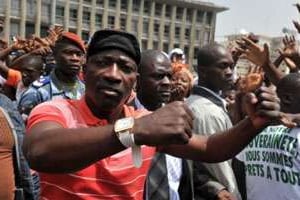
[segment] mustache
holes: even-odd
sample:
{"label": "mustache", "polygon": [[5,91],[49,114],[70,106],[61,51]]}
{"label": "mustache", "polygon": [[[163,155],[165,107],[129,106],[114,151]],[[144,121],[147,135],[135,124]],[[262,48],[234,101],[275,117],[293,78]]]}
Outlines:
{"label": "mustache", "polygon": [[122,94],[122,91],[120,87],[113,86],[110,84],[105,83],[101,82],[102,83],[97,83],[96,85],[96,89],[99,90],[111,90],[119,94]]}

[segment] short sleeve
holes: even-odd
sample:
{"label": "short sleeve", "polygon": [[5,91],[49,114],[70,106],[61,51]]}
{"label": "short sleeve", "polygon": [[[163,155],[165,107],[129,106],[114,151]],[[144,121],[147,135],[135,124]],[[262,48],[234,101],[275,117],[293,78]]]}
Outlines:
{"label": "short sleeve", "polygon": [[59,123],[60,124],[64,127],[66,128],[67,126],[66,118],[65,117],[65,112],[59,107],[55,105],[51,102],[45,102],[35,107],[30,114],[30,115],[27,122],[27,130],[31,129],[34,125],[40,122],[46,121],[50,121]]}

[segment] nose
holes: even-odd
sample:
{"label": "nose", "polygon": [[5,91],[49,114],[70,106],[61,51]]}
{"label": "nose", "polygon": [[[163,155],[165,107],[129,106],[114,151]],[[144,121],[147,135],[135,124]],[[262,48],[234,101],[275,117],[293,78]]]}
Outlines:
{"label": "nose", "polygon": [[164,77],[161,82],[161,84],[162,86],[170,88],[171,86],[171,81],[169,77],[168,76],[164,76]]}
{"label": "nose", "polygon": [[229,66],[228,66],[225,71],[226,78],[227,77],[232,77],[233,75],[233,68],[232,68]]}
{"label": "nose", "polygon": [[105,71],[104,72],[103,76],[106,81],[112,84],[117,84],[121,83],[121,75],[117,64],[115,63],[114,62],[111,66],[107,67]]}
{"label": "nose", "polygon": [[80,62],[82,58],[83,57],[75,53],[74,52],[71,56],[71,60],[76,62]]}

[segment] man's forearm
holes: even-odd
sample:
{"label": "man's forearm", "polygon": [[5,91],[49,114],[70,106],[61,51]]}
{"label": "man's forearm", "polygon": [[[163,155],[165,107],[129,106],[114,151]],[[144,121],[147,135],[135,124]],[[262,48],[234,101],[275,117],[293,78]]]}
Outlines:
{"label": "man's forearm", "polygon": [[284,77],[284,74],[278,69],[276,67],[273,63],[269,62],[267,63],[263,66],[262,66],[266,74],[266,75],[274,85],[277,85],[280,80]]}
{"label": "man's forearm", "polygon": [[53,173],[66,173],[82,169],[99,160],[114,154],[124,149],[117,137],[113,132],[112,126],[110,125],[103,127],[73,129],[57,128],[46,130],[41,133],[34,132],[41,127],[33,127],[26,137],[24,144],[24,152],[32,168],[38,171]]}
{"label": "man's forearm", "polygon": [[197,160],[207,162],[221,162],[232,158],[244,148],[262,129],[255,128],[249,118],[246,118],[232,128],[220,133],[214,134],[208,137],[202,136],[195,134],[193,136],[190,140],[188,144],[184,145],[172,145],[162,148],[162,151],[179,157],[182,157],[193,160]]}

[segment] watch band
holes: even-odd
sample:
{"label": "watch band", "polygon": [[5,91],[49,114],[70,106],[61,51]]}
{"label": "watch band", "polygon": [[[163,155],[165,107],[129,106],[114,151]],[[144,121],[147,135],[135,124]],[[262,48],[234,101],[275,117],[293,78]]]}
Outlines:
{"label": "watch band", "polygon": [[131,134],[128,129],[127,131],[122,132],[118,134],[118,137],[120,141],[124,146],[128,148],[131,147],[132,154],[132,158],[134,166],[137,168],[139,168],[141,166],[142,162],[141,148],[140,146],[135,144],[134,138],[134,134]]}
{"label": "watch band", "polygon": [[141,148],[140,146],[135,144],[134,135],[133,133],[130,133],[131,128],[132,129],[134,122],[133,118],[129,117],[131,118],[126,118],[120,119],[116,121],[114,129],[119,140],[122,144],[124,146],[128,148],[132,147],[131,148],[132,156],[132,160],[135,167],[139,168],[141,166],[142,162]]}

